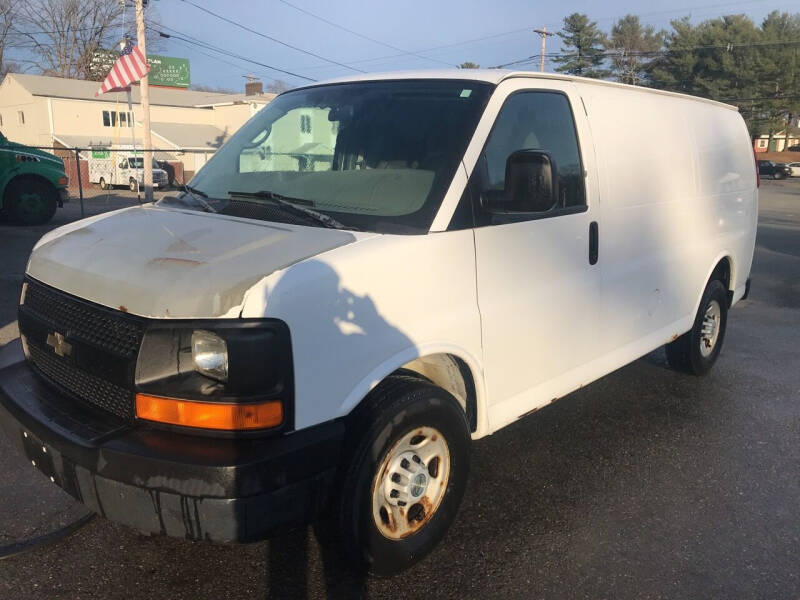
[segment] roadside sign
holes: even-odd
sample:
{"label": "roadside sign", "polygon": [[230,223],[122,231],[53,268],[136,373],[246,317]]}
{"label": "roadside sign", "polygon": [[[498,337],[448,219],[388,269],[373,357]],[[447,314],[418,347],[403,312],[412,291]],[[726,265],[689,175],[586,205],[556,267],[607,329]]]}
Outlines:
{"label": "roadside sign", "polygon": [[188,88],[190,84],[190,73],[189,60],[187,59],[155,55],[149,55],[147,59],[150,67],[149,82],[152,85],[156,85]]}

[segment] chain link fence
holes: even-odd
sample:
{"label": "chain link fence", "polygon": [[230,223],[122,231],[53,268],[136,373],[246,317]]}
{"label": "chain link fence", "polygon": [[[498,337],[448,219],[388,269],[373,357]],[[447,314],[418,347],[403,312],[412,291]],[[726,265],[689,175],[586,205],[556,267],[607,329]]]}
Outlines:
{"label": "chain link fence", "polygon": [[84,214],[84,192],[94,186],[104,189],[112,189],[116,187],[124,187],[137,194],[137,199],[140,203],[143,190],[143,156],[146,151],[152,152],[154,162],[154,188],[182,188],[194,175],[216,152],[218,148],[199,149],[153,148],[148,150],[137,147],[123,147],[95,146],[81,147],[28,145],[27,147],[49,152],[62,159],[69,182],[70,196],[77,192],[82,218]]}

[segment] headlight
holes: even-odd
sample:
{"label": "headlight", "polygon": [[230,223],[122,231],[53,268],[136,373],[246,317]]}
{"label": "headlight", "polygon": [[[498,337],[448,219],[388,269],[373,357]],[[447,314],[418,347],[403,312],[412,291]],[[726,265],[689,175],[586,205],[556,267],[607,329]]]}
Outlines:
{"label": "headlight", "polygon": [[137,418],[153,422],[208,430],[239,431],[268,430],[272,433],[285,430],[293,425],[294,384],[290,333],[287,324],[276,319],[219,319],[215,320],[156,320],[148,323],[139,351],[134,377]]}
{"label": "headlight", "polygon": [[221,382],[226,382],[228,377],[228,354],[226,341],[216,334],[205,330],[194,330],[191,337],[192,359],[195,369],[201,374]]}

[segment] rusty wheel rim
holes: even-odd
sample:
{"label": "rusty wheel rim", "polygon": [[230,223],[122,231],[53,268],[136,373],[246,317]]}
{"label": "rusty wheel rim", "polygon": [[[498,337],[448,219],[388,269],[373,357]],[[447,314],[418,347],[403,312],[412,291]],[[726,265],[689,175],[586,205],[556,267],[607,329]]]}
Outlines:
{"label": "rusty wheel rim", "polygon": [[405,539],[422,529],[431,519],[438,509],[445,494],[450,472],[450,455],[448,445],[442,433],[431,427],[417,427],[400,438],[385,455],[373,481],[372,492],[372,513],[374,523],[383,536],[393,540]]}

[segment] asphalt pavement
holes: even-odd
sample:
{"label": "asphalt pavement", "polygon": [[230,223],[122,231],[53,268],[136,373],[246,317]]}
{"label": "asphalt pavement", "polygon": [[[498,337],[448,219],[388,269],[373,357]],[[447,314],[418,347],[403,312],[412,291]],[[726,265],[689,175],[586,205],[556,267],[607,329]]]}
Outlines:
{"label": "asphalt pavement", "polygon": [[[146,536],[98,517],[69,537],[26,554],[0,560],[0,598],[315,598],[319,597],[418,598],[756,598],[798,600],[800,590],[800,181],[762,181],[760,217],[751,297],[730,311],[724,348],[714,370],[703,379],[680,374],[668,368],[660,349],[489,437],[474,443],[469,487],[455,524],[441,544],[427,559],[401,575],[386,579],[366,579],[350,574],[340,560],[329,523],[301,529],[261,543],[232,546]],[[0,437],[0,545],[54,528],[83,510],[24,461],[12,455]],[[14,336],[16,304],[27,255],[38,237],[51,227],[76,218],[75,205],[59,213],[52,225],[35,228],[0,226],[0,345]],[[121,194],[87,201],[88,214],[136,202]]]}

